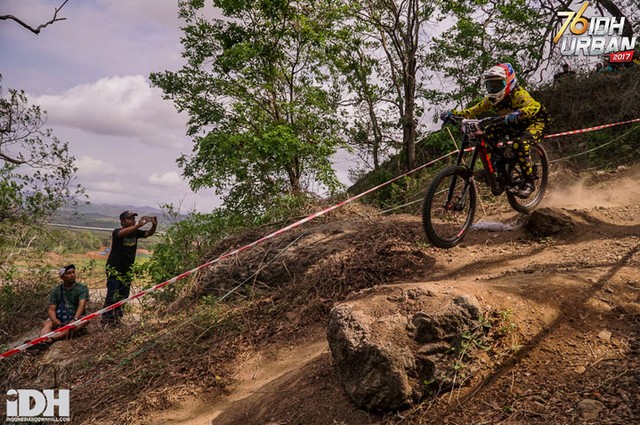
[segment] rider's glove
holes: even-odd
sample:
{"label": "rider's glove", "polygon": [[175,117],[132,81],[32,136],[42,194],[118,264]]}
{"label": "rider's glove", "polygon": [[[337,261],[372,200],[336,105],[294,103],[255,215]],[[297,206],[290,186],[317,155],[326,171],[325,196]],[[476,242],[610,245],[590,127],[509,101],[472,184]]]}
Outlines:
{"label": "rider's glove", "polygon": [[453,118],[453,114],[452,111],[444,111],[440,116],[440,118],[445,124]]}
{"label": "rider's glove", "polygon": [[504,116],[504,120],[505,124],[509,125],[512,124],[516,124],[518,123],[518,119],[522,112],[518,111],[514,111],[514,112],[509,113]]}

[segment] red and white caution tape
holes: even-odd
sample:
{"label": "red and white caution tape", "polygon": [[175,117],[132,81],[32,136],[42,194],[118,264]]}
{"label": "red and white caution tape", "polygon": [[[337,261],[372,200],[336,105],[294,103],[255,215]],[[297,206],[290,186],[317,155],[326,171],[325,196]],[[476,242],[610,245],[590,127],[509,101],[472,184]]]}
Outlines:
{"label": "red and white caution tape", "polygon": [[616,123],[606,124],[588,128],[563,132],[549,135],[548,135],[543,138],[548,138],[564,136],[579,134],[594,131],[600,130],[602,129],[631,123],[640,122],[640,118],[630,120]]}
{"label": "red and white caution tape", "polygon": [[127,298],[95,312],[85,316],[76,321],[72,322],[33,340],[0,354],[0,359],[6,358],[23,351],[32,346],[46,341],[50,337],[74,328],[79,325],[95,318],[106,312],[121,306],[131,301],[163,288],[164,287],[192,274],[199,270],[253,247],[267,240],[275,237],[305,223],[328,213],[340,207],[356,200],[374,191],[399,179],[437,162],[458,152],[456,151],[449,153],[379,185],[339,203],[329,207],[323,210],[312,214],[300,220],[263,237],[253,242],[228,253],[181,274],[180,275],[135,294]]}
{"label": "red and white caution tape", "polygon": [[[67,324],[53,331],[5,352],[0,355],[1,360],[23,351],[30,347],[46,341],[49,337],[72,329],[83,323],[90,321],[104,313],[162,288],[194,273],[199,270],[232,256],[301,225],[362,197],[401,178],[411,174],[435,163],[457,153],[456,150],[405,173],[397,176],[368,190],[323,210],[312,214],[298,221],[267,235],[262,238],[201,265],[173,278],[158,284],[102,309]],[[594,127],[548,135],[544,138],[557,137],[578,134],[629,123],[640,122],[640,118],[621,122],[602,125]]]}

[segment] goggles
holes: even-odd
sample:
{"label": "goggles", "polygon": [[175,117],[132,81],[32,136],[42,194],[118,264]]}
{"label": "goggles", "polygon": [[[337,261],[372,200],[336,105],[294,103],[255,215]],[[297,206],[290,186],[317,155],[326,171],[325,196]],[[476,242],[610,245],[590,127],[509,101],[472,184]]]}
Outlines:
{"label": "goggles", "polygon": [[485,86],[487,93],[492,94],[498,93],[506,87],[506,81],[502,79],[496,80],[498,79],[494,80],[489,80],[485,81]]}

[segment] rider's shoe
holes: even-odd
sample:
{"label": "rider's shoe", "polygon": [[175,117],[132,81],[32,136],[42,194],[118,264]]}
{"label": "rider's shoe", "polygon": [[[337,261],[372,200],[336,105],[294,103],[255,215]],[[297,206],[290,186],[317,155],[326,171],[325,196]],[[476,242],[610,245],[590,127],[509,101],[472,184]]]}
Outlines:
{"label": "rider's shoe", "polygon": [[517,190],[513,191],[514,195],[520,198],[527,198],[535,191],[535,187],[533,183],[531,182],[525,182],[524,184],[520,186]]}

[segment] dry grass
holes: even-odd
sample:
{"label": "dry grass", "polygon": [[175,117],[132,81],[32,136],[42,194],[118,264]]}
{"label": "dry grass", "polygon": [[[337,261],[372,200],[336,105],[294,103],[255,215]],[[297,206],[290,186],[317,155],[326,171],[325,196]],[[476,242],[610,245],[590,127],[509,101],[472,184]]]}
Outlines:
{"label": "dry grass", "polygon": [[[0,376],[11,388],[27,388],[38,382],[48,385],[41,376],[49,355],[71,360],[55,366],[64,376],[59,383],[61,387],[72,389],[72,406],[84,406],[73,409],[74,423],[129,424],[143,416],[145,412],[169,407],[179,396],[197,391],[222,392],[233,380],[234,362],[241,353],[280,341],[285,343],[314,326],[324,323],[333,303],[358,290],[423,274],[433,263],[425,245],[413,242],[424,239],[419,222],[413,217],[401,216],[379,220],[368,207],[354,205],[327,220],[319,219],[212,266],[183,287],[177,298],[169,303],[152,297],[128,307],[125,326],[106,330],[91,322],[89,335],[56,345],[44,357],[15,356],[0,364]],[[246,232],[220,242],[213,250],[212,257],[255,240],[270,231],[265,228]],[[216,300],[234,288],[234,292],[221,303]]]}

